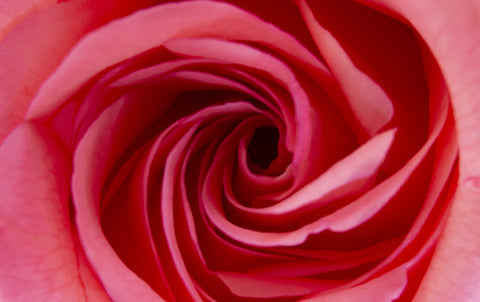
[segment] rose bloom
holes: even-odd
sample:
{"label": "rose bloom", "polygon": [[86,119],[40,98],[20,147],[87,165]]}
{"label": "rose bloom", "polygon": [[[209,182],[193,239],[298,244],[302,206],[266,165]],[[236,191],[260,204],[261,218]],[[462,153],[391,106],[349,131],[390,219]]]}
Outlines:
{"label": "rose bloom", "polygon": [[0,11],[0,301],[473,301],[480,301],[480,63],[480,1],[468,0],[268,0],[196,1],[70,0],[1,0]]}

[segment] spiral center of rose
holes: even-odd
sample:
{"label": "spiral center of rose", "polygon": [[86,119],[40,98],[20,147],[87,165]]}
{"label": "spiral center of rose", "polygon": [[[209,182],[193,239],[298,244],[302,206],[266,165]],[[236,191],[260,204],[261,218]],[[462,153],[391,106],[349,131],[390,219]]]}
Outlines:
{"label": "spiral center of rose", "polygon": [[247,150],[248,154],[249,162],[255,164],[259,166],[263,169],[267,169],[273,161],[277,158],[278,154],[277,146],[279,139],[279,131],[274,127],[262,127],[255,130]]}

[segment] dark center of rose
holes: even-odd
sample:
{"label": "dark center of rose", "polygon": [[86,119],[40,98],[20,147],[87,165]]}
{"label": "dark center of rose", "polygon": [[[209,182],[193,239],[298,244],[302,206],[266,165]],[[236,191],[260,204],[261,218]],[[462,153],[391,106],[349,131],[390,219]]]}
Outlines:
{"label": "dark center of rose", "polygon": [[279,138],[279,133],[277,128],[273,127],[262,127],[255,130],[247,150],[250,162],[258,165],[263,169],[267,169],[273,161],[278,155],[278,149],[277,149]]}

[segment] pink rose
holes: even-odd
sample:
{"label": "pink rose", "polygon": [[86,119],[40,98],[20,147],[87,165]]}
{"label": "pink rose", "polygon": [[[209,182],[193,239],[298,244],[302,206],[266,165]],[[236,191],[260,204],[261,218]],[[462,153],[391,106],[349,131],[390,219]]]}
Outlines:
{"label": "pink rose", "polygon": [[55,0],[2,1],[0,7],[0,301],[433,301],[475,301],[480,299],[480,130],[480,1],[414,0],[179,1]]}

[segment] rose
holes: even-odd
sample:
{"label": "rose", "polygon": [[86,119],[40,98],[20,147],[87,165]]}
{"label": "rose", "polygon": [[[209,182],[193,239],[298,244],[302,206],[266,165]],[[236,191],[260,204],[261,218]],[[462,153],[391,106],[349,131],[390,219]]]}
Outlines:
{"label": "rose", "polygon": [[[465,0],[451,9],[447,2],[343,1],[275,2],[275,11],[265,9],[262,4],[239,1],[240,8],[216,2],[187,2],[179,4],[84,2],[15,4],[10,2],[2,7],[6,17],[1,25],[4,40],[0,43],[2,116],[0,127],[4,139],[0,149],[1,230],[0,295],[8,301],[43,300],[164,300],[248,300],[260,297],[310,301],[369,300],[468,301],[478,296],[478,237],[476,197],[478,193],[477,116],[478,44],[477,27],[478,5]],[[257,174],[280,175],[272,185],[270,177]],[[262,146],[274,153],[260,152]],[[459,160],[457,172],[457,131]]]}
{"label": "rose", "polygon": [[[463,10],[469,8],[466,1],[455,11],[447,10],[447,4],[426,5],[432,10],[433,21],[422,20],[423,10],[417,4],[402,3],[402,7],[394,2],[372,7],[411,23],[433,52],[435,60],[421,41],[398,35],[393,39],[422,47],[422,66],[412,75],[425,72],[430,93],[428,102],[419,97],[420,104],[430,104],[432,113],[409,118],[416,111],[400,114],[403,102],[410,98],[399,98],[389,107],[388,97],[394,94],[392,85],[396,83],[414,85],[400,72],[401,77],[395,77],[390,72],[386,78],[378,74],[384,69],[368,64],[370,47],[367,54],[361,52],[365,43],[340,39],[344,33],[313,3],[306,7],[303,2],[297,3],[346,99],[351,103],[358,97],[359,103],[336,104],[350,126],[364,126],[355,132],[359,146],[344,146],[350,155],[350,161],[342,159],[346,154],[323,154],[327,163],[308,153],[326,151],[318,145],[301,144],[308,140],[308,116],[300,114],[308,108],[298,87],[285,80],[281,72],[288,73],[288,67],[295,68],[295,78],[310,95],[318,90],[310,84],[313,76],[314,84],[331,84],[332,87],[319,85],[328,95],[342,98],[334,88],[338,86],[314,73],[322,68],[305,62],[306,56],[294,48],[299,44],[287,39],[288,43],[276,45],[286,35],[253,35],[257,40],[254,46],[213,40],[172,40],[165,43],[167,50],[178,56],[207,56],[212,49],[241,50],[256,56],[258,66],[249,66],[242,56],[234,56],[235,62],[245,69],[226,69],[220,62],[228,61],[230,52],[220,51],[208,64],[192,63],[193,71],[187,68],[148,86],[149,90],[158,85],[167,91],[160,91],[165,103],[173,96],[169,92],[187,89],[181,85],[187,83],[199,91],[210,80],[210,85],[234,85],[230,79],[242,80],[243,88],[234,89],[247,91],[259,101],[263,97],[250,86],[265,92],[283,85],[298,106],[283,108],[284,126],[278,115],[267,115],[269,119],[254,120],[246,126],[247,136],[238,142],[246,146],[249,139],[251,146],[260,133],[253,134],[251,130],[261,126],[271,126],[273,121],[281,133],[281,143],[300,133],[295,144],[289,148],[299,154],[298,150],[307,150],[308,157],[297,156],[291,160],[301,173],[296,172],[294,198],[288,197],[282,201],[290,214],[281,218],[289,220],[289,226],[275,221],[275,215],[253,215],[259,228],[299,228],[294,223],[306,223],[297,217],[309,220],[337,216],[335,220],[331,219],[329,234],[324,230],[322,239],[331,246],[337,241],[348,246],[348,234],[363,234],[347,220],[357,214],[395,219],[395,215],[377,215],[372,209],[362,214],[361,207],[349,213],[348,206],[394,177],[405,165],[404,151],[409,156],[417,152],[418,142],[409,142],[405,148],[398,143],[418,137],[409,131],[411,122],[422,124],[429,117],[429,122],[443,116],[437,112],[448,108],[448,102],[437,99],[445,95],[442,76],[435,67],[437,62],[444,73],[450,100],[456,112],[454,120],[450,117],[445,124],[430,122],[427,141],[435,141],[430,164],[427,158],[422,176],[427,178],[417,189],[429,189],[420,209],[408,208],[403,214],[416,221],[405,229],[393,230],[399,232],[401,242],[386,239],[367,227],[367,255],[373,255],[376,261],[370,266],[362,251],[354,248],[353,251],[327,251],[302,245],[297,236],[290,236],[291,243],[271,232],[260,241],[249,244],[261,233],[248,233],[229,225],[222,226],[221,213],[215,207],[216,182],[223,180],[215,177],[233,155],[228,147],[237,145],[234,138],[224,144],[223,153],[214,157],[208,148],[203,155],[212,158],[212,173],[205,175],[205,167],[199,175],[205,178],[204,202],[183,203],[184,208],[177,209],[174,225],[164,221],[171,219],[172,205],[168,194],[179,194],[167,189],[178,188],[182,190],[181,183],[172,183],[178,157],[188,162],[191,150],[182,150],[182,145],[195,136],[205,139],[205,133],[220,132],[227,121],[248,120],[247,116],[256,110],[242,102],[233,102],[235,105],[212,106],[218,110],[198,111],[196,119],[205,123],[203,132],[187,123],[177,125],[180,133],[170,139],[160,138],[152,145],[161,148],[155,164],[149,165],[153,158],[141,156],[146,150],[130,150],[126,157],[118,157],[137,136],[130,129],[152,118],[149,106],[162,106],[148,101],[152,91],[125,85],[143,74],[135,69],[148,68],[153,58],[146,55],[121,64],[116,64],[146,47],[135,45],[137,42],[151,42],[150,39],[139,39],[121,51],[127,52],[123,57],[93,58],[92,65],[81,65],[88,55],[105,55],[88,44],[102,43],[102,39],[128,32],[130,24],[142,29],[148,28],[148,18],[163,16],[161,24],[180,18],[181,23],[193,22],[191,7],[202,8],[189,3],[173,14],[160,15],[173,6],[154,8],[106,26],[78,43],[64,60],[63,56],[42,56],[53,51],[63,55],[83,34],[109,20],[101,14],[101,9],[89,10],[77,2],[61,4],[35,14],[11,32],[2,44],[2,58],[19,54],[11,50],[26,53],[20,57],[37,62],[42,57],[44,64],[30,64],[31,71],[23,73],[16,60],[3,60],[2,93],[5,119],[2,119],[3,132],[9,136],[4,140],[1,151],[2,170],[2,296],[9,300],[76,300],[82,296],[98,301],[105,298],[105,293],[115,300],[131,300],[141,294],[142,299],[158,300],[157,294],[169,299],[172,294],[180,300],[202,295],[213,295],[215,299],[230,297],[229,289],[238,295],[275,295],[295,299],[310,294],[316,299],[387,300],[399,296],[405,300],[415,295],[418,300],[467,300],[475,297],[475,263],[478,240],[474,237],[476,175],[475,133],[471,125],[475,125],[476,104],[471,97],[474,93],[478,59],[472,49],[476,49],[475,26],[467,27],[475,18],[478,9]],[[162,222],[150,221],[149,230],[162,240],[153,242],[158,254],[153,253],[145,239],[145,231],[138,203],[126,204],[132,207],[132,212],[121,208],[108,209],[115,200],[118,206],[133,200],[142,200],[144,192],[151,192],[153,200],[161,200],[161,203],[153,203],[149,213],[158,210]],[[336,198],[355,193],[337,207],[312,215],[301,204],[312,199],[311,195],[326,192]],[[53,19],[55,22],[70,11],[74,16],[63,30],[66,32],[58,35],[43,35],[48,43],[38,43],[46,48],[39,48],[34,39],[36,31],[46,28],[38,25]],[[386,33],[408,33],[407,26],[347,2],[338,5],[346,11],[353,10],[353,17],[373,14],[388,24]],[[270,72],[266,77],[280,83],[258,82],[265,74],[258,74],[262,68],[269,72],[259,59],[258,43],[268,46],[271,56],[261,56],[275,63],[279,75]],[[158,192],[153,185],[143,192],[141,171],[149,171],[154,179],[165,161],[165,177],[157,182],[165,190]],[[309,274],[301,271],[305,266],[312,267],[318,275],[307,280],[274,278],[268,274]],[[222,245],[237,253],[230,256],[241,263],[226,263],[215,250],[204,249],[207,247]],[[453,125],[458,129],[460,146],[460,176],[457,182],[454,165],[456,146]],[[313,52],[317,50],[299,29],[281,28],[295,34],[295,36]],[[349,182],[333,192],[322,181],[338,182],[347,172]],[[208,22],[211,11],[200,11],[199,18],[205,28],[193,36],[201,36],[205,29],[212,30]],[[398,164],[384,164],[380,169],[385,175],[365,181],[378,167],[365,163],[395,163],[394,158],[399,157]],[[244,40],[248,24],[238,25],[242,30],[220,38]],[[330,116],[335,124],[342,121],[322,103],[322,111],[313,111],[319,115],[324,111],[329,113],[321,116],[323,122]],[[117,100],[107,88],[127,87],[120,95],[133,91],[136,93]],[[218,234],[212,233],[212,225],[201,222],[215,222],[218,232],[233,237],[233,243],[220,241]],[[226,18],[209,21],[218,26],[237,16],[237,10],[224,7],[229,12]],[[393,131],[378,131],[390,120],[392,106],[398,119],[386,128],[397,126],[396,134]],[[315,128],[310,133],[339,136],[339,141],[346,135],[341,128],[335,128],[334,134]],[[336,277],[333,273],[318,276],[319,271],[339,268],[355,268]],[[126,177],[133,184],[131,191],[114,194]],[[280,27],[283,24],[273,17],[281,17],[282,7],[275,15],[263,14],[263,17]],[[229,217],[237,224],[248,223],[239,211]],[[15,13],[11,22],[8,19],[4,28],[9,31],[23,14]],[[203,205],[203,216],[189,211],[188,207]],[[126,226],[125,231],[113,227],[121,227],[117,220],[141,223]],[[97,13],[92,22],[79,17],[84,13]],[[151,269],[142,265],[159,262],[162,270]],[[129,171],[138,163],[141,168],[129,179]],[[122,244],[126,238],[138,248],[133,250]],[[245,198],[255,196],[257,192],[236,192]],[[281,168],[282,163],[272,163],[273,168],[262,173],[277,173],[275,164]],[[257,207],[269,208],[264,203],[269,200],[256,199]],[[110,203],[102,207],[93,204],[101,198]],[[385,51],[393,46],[388,45],[377,53],[391,59]],[[449,214],[449,221],[444,231],[440,222]],[[323,257],[322,261],[303,253],[309,247],[310,254]],[[258,291],[259,286],[273,285],[267,292]],[[440,26],[440,22],[452,21],[453,28]],[[365,17],[358,24],[372,29]],[[102,211],[102,230],[95,212]],[[209,272],[201,271],[203,255]],[[338,7],[330,7],[326,12],[339,14]],[[280,152],[279,159],[288,160],[288,152]],[[304,130],[292,134],[286,130],[297,127]],[[364,104],[375,99],[373,111]],[[318,29],[319,19],[329,33]],[[452,203],[448,196],[456,189],[457,193]],[[374,221],[374,226],[385,226],[385,221]],[[193,108],[180,108],[195,116]],[[61,59],[63,62],[54,74],[51,73]],[[190,192],[195,182],[185,182]],[[460,282],[450,283],[452,273]],[[168,62],[161,52],[152,53]],[[435,256],[429,265],[430,255],[435,248]],[[362,98],[359,88],[371,98]],[[135,107],[131,100],[139,101],[142,106]],[[438,247],[435,247],[437,236],[442,236]],[[165,83],[179,86],[165,89]],[[254,19],[261,30],[264,23]],[[69,194],[73,200],[68,213]],[[204,250],[195,250],[198,241]],[[425,281],[418,287],[426,269]],[[179,120],[174,116],[166,125]],[[433,134],[439,127],[442,132],[437,136]],[[203,3],[214,10],[217,5]],[[425,222],[419,232],[418,221]],[[252,161],[256,150],[249,151]],[[364,174],[348,175],[351,172],[365,172]],[[178,211],[183,211],[191,216],[179,215]],[[292,246],[296,248],[275,247],[276,245]],[[267,135],[273,128],[263,128]],[[306,157],[311,164],[306,171]],[[387,230],[386,237],[391,237],[392,230]],[[185,241],[181,247],[177,237]],[[366,263],[367,267],[358,267],[359,263]],[[315,12],[313,20],[308,10]],[[297,120],[297,126],[287,118]],[[125,119],[135,123],[125,125]],[[407,72],[396,64],[397,70]],[[129,233],[140,236],[128,238]],[[33,97],[37,89],[42,84],[40,91]],[[105,72],[104,67],[115,66]],[[430,197],[442,191],[443,195]],[[409,53],[405,60],[416,54]],[[111,132],[114,136],[115,144],[112,143]],[[69,167],[75,165],[73,174]],[[391,57],[398,59],[398,52]],[[154,130],[148,138],[157,134]],[[197,239],[188,236],[204,236]],[[281,283],[283,288],[274,287]],[[294,116],[287,114],[293,110]],[[285,98],[274,99],[277,102]]]}

